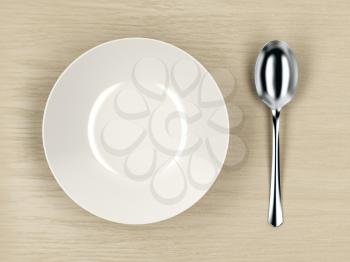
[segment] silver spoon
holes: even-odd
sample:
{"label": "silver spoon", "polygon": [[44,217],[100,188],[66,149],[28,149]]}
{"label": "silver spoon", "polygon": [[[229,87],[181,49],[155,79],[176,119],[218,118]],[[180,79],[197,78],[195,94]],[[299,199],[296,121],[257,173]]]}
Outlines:
{"label": "silver spoon", "polygon": [[283,223],[283,215],[281,202],[280,183],[280,168],[279,145],[279,118],[282,107],[291,101],[296,91],[298,79],[298,66],[294,54],[286,42],[275,40],[268,43],[263,47],[258,56],[255,67],[255,82],[257,94],[260,98],[272,111],[273,135],[272,146],[272,167],[270,195],[268,221],[272,226],[277,227]]}

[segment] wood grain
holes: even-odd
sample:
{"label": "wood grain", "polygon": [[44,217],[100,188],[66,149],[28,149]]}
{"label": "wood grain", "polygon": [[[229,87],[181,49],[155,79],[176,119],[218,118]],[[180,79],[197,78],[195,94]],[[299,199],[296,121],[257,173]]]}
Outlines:
{"label": "wood grain", "polygon": [[[129,1],[96,0],[76,1],[14,1],[0,0],[0,162],[1,166],[0,187],[0,261],[269,261],[350,261],[350,229],[350,74],[350,2],[345,0],[275,1],[214,0],[198,1]],[[44,105],[51,88],[62,70],[81,53],[98,44],[113,39],[132,36],[140,36],[159,39],[176,45],[194,55],[208,68],[226,68],[232,72],[236,80],[234,96],[227,102],[240,106],[244,115],[243,125],[234,132],[245,142],[247,156],[237,168],[224,168],[219,178],[208,194],[190,210],[170,220],[146,226],[128,226],[107,222],[91,215],[74,204],[57,185],[46,164],[41,143],[41,123]],[[266,107],[256,99],[252,82],[252,69],[258,51],[263,44],[272,39],[286,40],[294,49],[299,61],[301,78],[296,98],[282,113],[282,176],[285,224],[277,230],[267,225],[270,155],[270,116]],[[238,155],[233,144],[229,155]]]}

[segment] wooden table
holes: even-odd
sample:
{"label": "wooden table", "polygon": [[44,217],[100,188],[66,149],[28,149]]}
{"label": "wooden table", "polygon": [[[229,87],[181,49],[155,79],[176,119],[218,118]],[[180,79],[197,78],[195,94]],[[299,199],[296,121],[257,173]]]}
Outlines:
{"label": "wooden table", "polygon": [[[275,1],[225,1],[221,0],[203,1],[98,1],[28,1],[0,0],[0,161],[1,165],[0,186],[0,261],[192,261],[350,261],[350,10],[350,2],[345,0]],[[70,62],[83,52],[96,45],[109,40],[133,36],[155,38],[171,43],[189,52],[210,69],[222,68],[233,74],[235,92],[227,102],[240,107],[243,113],[243,121],[240,127],[235,129],[227,162],[236,160],[245,153],[239,164],[225,167],[209,193],[191,209],[174,218],[160,223],[143,226],[128,226],[104,221],[84,211],[71,201],[60,188],[49,171],[43,152],[41,138],[41,124],[44,106],[49,92],[58,76]],[[282,173],[282,183],[285,217],[285,224],[276,230],[267,224],[267,214],[270,168],[270,112],[256,97],[252,77],[252,71],[258,51],[263,44],[272,39],[286,40],[296,52],[300,68],[300,83],[296,98],[283,112],[281,121]],[[234,122],[235,116],[230,108],[230,114]]]}

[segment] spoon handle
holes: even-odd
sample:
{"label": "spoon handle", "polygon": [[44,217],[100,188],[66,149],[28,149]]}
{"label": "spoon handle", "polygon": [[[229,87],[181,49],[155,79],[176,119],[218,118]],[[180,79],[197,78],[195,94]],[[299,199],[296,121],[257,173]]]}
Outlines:
{"label": "spoon handle", "polygon": [[279,142],[279,122],[280,110],[272,110],[273,131],[272,152],[272,167],[271,180],[270,195],[269,208],[268,221],[272,226],[276,227],[280,226],[283,222],[283,215],[281,202],[280,179],[280,165]]}

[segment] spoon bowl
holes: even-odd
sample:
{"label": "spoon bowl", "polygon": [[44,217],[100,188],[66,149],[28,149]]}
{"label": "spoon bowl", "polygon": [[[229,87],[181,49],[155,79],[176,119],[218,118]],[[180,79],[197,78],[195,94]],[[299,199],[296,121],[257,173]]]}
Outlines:
{"label": "spoon bowl", "polygon": [[279,110],[288,103],[290,102],[295,94],[298,80],[298,66],[293,52],[289,47],[287,43],[282,41],[275,40],[266,44],[262,49],[258,56],[255,69],[255,82],[257,94],[265,104],[273,110]]}

